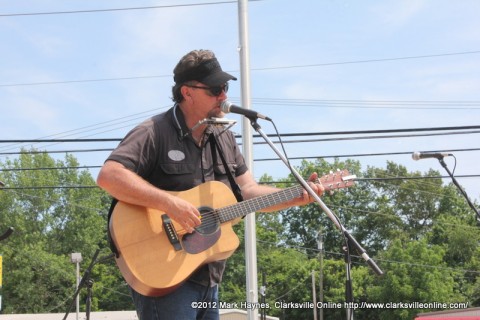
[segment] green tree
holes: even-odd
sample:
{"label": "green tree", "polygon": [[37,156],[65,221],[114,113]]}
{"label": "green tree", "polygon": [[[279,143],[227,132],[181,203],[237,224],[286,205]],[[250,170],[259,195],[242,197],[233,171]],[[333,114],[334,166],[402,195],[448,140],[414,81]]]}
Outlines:
{"label": "green tree", "polygon": [[[342,162],[337,159],[332,163],[319,159],[313,162],[304,161],[297,170],[306,178],[315,171],[321,174],[345,168],[359,177],[355,186],[323,197],[323,201],[336,215],[346,228],[385,272],[384,277],[377,277],[355,251],[351,249],[353,295],[356,302],[458,302],[469,301],[471,306],[480,305],[479,275],[480,258],[478,222],[463,198],[451,183],[445,187],[439,179],[426,178],[439,173],[432,170],[425,173],[407,171],[403,166],[388,161],[385,169],[371,167],[363,172],[358,162],[349,160]],[[71,154],[58,161],[45,153],[25,153],[17,158],[0,164],[0,179],[8,185],[0,194],[0,231],[12,225],[16,231],[8,240],[1,243],[4,262],[3,310],[7,313],[38,312],[64,312],[75,288],[74,266],[69,259],[71,252],[81,252],[83,256],[82,271],[87,267],[95,251],[100,248],[102,258],[109,254],[106,236],[106,219],[111,198],[97,187],[89,172],[76,169],[78,162]],[[311,318],[313,310],[285,308],[278,302],[304,302],[312,300],[311,271],[319,269],[317,239],[319,231],[323,233],[325,253],[323,273],[324,277],[324,303],[341,303],[345,301],[345,287],[344,236],[316,203],[307,206],[295,207],[275,213],[257,213],[257,253],[259,272],[258,284],[262,284],[261,273],[265,271],[267,282],[266,298],[271,308],[266,312],[283,318]],[[122,310],[133,309],[128,289],[112,258],[94,266],[91,277],[94,281],[93,310]],[[241,241],[240,247],[228,261],[223,282],[220,287],[220,300],[227,302],[246,302],[244,236],[244,224],[240,223],[234,227]],[[355,310],[355,319],[411,319],[414,313],[429,310],[399,309],[367,309]],[[328,318],[344,318],[345,308],[325,308],[324,315]],[[295,183],[292,175],[275,183],[279,187],[287,187]],[[272,178],[266,175],[260,180],[264,183],[273,183]],[[80,300],[85,297],[85,289]]]}
{"label": "green tree", "polygon": [[[312,203],[308,205],[300,207],[294,207],[284,210],[279,213],[278,221],[282,226],[282,237],[288,245],[307,248],[317,248],[318,233],[322,230],[323,235],[326,248],[341,248],[344,242],[343,235],[334,223],[322,210],[322,208],[316,203]],[[367,190],[361,186],[357,185],[348,189],[336,191],[332,194],[326,192],[322,200],[325,204],[338,218],[343,225],[349,227],[355,225],[354,221],[358,219],[351,208],[359,206],[363,208],[367,203],[371,201]],[[353,161],[340,162],[336,160],[331,164],[321,159],[319,159],[314,162],[303,161],[300,167],[297,171],[304,177],[309,177],[311,173],[316,172],[321,176],[347,168],[351,174],[360,174],[360,163]],[[284,185],[279,185],[279,187],[288,186],[295,180],[290,175],[285,181]],[[316,253],[306,251],[305,254],[314,254]]]}
{"label": "green tree", "polygon": [[[1,179],[7,186],[1,193],[0,228],[4,231],[9,225],[15,228],[14,234],[2,244],[4,264],[3,313],[14,313],[63,312],[66,308],[66,302],[75,292],[75,267],[70,261],[70,253],[81,252],[83,257],[82,267],[87,267],[96,249],[107,248],[105,232],[106,228],[106,196],[96,185],[89,172],[76,169],[79,165],[74,157],[67,154],[64,160],[56,160],[46,153],[30,150],[33,152],[24,152],[16,159],[7,159],[3,165]],[[101,296],[103,292],[115,287],[111,280],[102,286],[102,278],[105,274],[95,274],[96,285],[101,289],[96,292],[99,299],[94,300],[94,310],[102,309]],[[115,265],[109,264],[108,268],[114,272]]]}
{"label": "green tree", "polygon": [[[413,303],[417,302],[426,303],[443,302],[441,303],[459,302],[463,301],[463,297],[457,292],[455,282],[456,274],[452,269],[448,268],[444,260],[445,251],[439,246],[431,246],[425,240],[408,242],[397,240],[392,242],[391,247],[382,255],[382,259],[390,262],[384,266],[386,274],[380,278],[376,278],[375,284],[368,290],[368,295],[371,300],[376,302]],[[411,308],[379,309],[376,313],[378,319],[412,319],[416,313],[425,312],[424,308]]]}
{"label": "green tree", "polygon": [[[372,185],[375,189],[378,195],[384,195],[384,208],[391,208],[388,211],[389,220],[392,220],[393,224],[388,224],[388,227],[396,227],[394,233],[388,238],[394,238],[401,237],[407,240],[419,240],[429,232],[434,221],[439,214],[439,209],[442,192],[442,181],[439,179],[431,179],[426,182],[419,178],[439,175],[438,171],[429,170],[424,176],[419,172],[409,173],[404,166],[396,164],[392,162],[387,162],[387,169],[373,168],[367,170],[366,176],[372,178],[382,178],[388,180],[388,184],[384,181],[373,181]],[[391,217],[392,213],[398,218]]]}

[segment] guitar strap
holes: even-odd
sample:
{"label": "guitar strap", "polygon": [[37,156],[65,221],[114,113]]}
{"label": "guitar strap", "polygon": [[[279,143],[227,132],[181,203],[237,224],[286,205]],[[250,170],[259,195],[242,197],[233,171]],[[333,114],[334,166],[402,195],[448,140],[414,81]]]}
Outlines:
{"label": "guitar strap", "polygon": [[222,150],[219,146],[216,140],[214,133],[211,133],[209,136],[208,141],[209,139],[211,145],[212,159],[214,164],[217,163],[217,154],[216,150],[218,149],[218,154],[219,154],[229,181],[233,192],[238,202],[239,202],[243,201],[243,197],[241,193],[241,189],[235,181],[230,169],[227,164]]}
{"label": "guitar strap", "polygon": [[107,237],[109,246],[111,250],[115,255],[116,259],[117,258],[119,257],[119,253],[118,250],[115,245],[112,238],[110,228],[110,224],[111,216],[116,205],[118,201],[117,199],[113,198],[112,201],[108,214],[107,225]]}

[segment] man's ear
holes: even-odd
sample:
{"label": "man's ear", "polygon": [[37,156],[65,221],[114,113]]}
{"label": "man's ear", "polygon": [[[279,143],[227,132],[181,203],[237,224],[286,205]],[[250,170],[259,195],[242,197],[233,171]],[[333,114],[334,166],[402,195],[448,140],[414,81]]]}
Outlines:
{"label": "man's ear", "polygon": [[190,91],[188,87],[184,85],[184,86],[181,87],[180,91],[184,99],[191,99],[191,96]]}

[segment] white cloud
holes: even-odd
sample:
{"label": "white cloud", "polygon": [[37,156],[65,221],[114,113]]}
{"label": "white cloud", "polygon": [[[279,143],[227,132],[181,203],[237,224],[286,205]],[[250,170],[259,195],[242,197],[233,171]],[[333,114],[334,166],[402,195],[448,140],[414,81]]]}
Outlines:
{"label": "white cloud", "polygon": [[379,21],[394,27],[400,27],[405,25],[410,22],[413,18],[417,17],[423,10],[427,6],[428,2],[427,0],[405,0],[401,1],[381,1],[381,4],[376,5],[372,7],[372,11],[376,16]]}
{"label": "white cloud", "polygon": [[43,102],[36,97],[21,95],[23,96],[15,95],[16,96],[5,101],[1,109],[5,108],[9,114],[8,121],[2,124],[4,134],[15,138],[26,137],[35,138],[30,135],[31,132],[51,132],[52,128],[55,128],[59,120],[59,115],[55,108]]}

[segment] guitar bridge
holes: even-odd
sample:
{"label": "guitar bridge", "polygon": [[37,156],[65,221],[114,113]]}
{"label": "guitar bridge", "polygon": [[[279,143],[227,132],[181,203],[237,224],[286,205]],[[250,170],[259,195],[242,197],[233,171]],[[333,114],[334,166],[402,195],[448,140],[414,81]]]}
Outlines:
{"label": "guitar bridge", "polygon": [[164,229],[166,232],[167,237],[169,241],[172,245],[176,252],[182,250],[182,246],[179,240],[178,236],[170,218],[165,214],[163,215],[162,216],[162,221]]}

